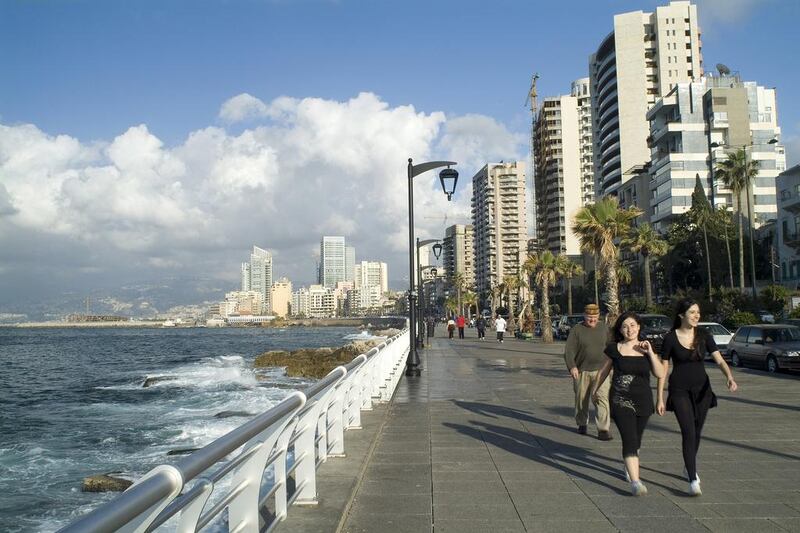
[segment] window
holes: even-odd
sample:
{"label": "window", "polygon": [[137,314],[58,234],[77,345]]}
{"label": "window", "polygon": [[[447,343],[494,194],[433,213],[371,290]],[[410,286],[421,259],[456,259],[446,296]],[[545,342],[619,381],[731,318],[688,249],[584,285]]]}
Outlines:
{"label": "window", "polygon": [[737,342],[746,342],[747,336],[748,338],[749,330],[752,328],[746,327],[740,327],[736,332],[734,339]]}
{"label": "window", "polygon": [[747,338],[747,342],[752,344],[757,342],[755,341],[762,341],[762,332],[761,328],[751,328]]}

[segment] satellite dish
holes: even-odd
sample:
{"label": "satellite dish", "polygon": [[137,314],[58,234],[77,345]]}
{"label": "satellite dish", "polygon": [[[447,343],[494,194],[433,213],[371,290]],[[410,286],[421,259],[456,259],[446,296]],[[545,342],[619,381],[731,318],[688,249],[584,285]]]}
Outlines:
{"label": "satellite dish", "polygon": [[731,72],[729,68],[726,65],[719,63],[717,65],[716,63],[716,68],[721,76],[729,75]]}

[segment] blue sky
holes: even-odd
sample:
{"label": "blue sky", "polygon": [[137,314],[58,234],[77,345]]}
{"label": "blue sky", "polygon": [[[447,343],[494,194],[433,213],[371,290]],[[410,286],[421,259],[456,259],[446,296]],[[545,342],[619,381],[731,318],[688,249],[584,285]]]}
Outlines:
{"label": "blue sky", "polygon": [[[524,104],[532,73],[539,72],[539,96],[567,93],[572,80],[587,75],[588,56],[612,29],[613,14],[636,10],[650,11],[666,2],[639,0],[549,2],[537,1],[364,0],[120,1],[104,0],[0,1],[0,312],[14,310],[17,302],[57,294],[184,276],[213,277],[221,290],[235,288],[239,266],[253,244],[273,250],[276,275],[289,275],[297,285],[313,282],[320,235],[345,235],[356,248],[357,259],[387,261],[391,287],[404,287],[407,246],[404,166],[406,157],[458,160],[462,179],[453,202],[444,200],[432,175],[416,180],[417,231],[421,238],[442,237],[444,224],[469,223],[470,177],[487,161],[526,159],[530,116]],[[800,4],[794,0],[698,0],[706,69],[720,62],[767,87],[777,87],[779,119],[790,165],[800,160],[800,109],[795,36]]]}

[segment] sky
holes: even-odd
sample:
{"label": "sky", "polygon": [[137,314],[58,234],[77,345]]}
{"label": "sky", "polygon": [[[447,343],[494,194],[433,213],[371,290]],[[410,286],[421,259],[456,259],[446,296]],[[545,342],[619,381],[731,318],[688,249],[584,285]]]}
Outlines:
{"label": "sky", "polygon": [[[588,57],[611,30],[614,13],[652,9],[667,2],[621,0],[572,2],[443,0],[225,0],[215,1],[0,0],[0,311],[12,311],[17,304],[64,293],[177,278],[211,278],[230,291],[238,285],[239,269],[253,244],[273,251],[275,277],[288,276],[297,286],[314,282],[321,235],[345,235],[360,260],[387,261],[391,287],[401,289],[407,282],[407,214],[406,161],[457,160],[460,177],[454,201],[446,202],[433,171],[415,178],[415,224],[419,238],[442,237],[446,225],[469,222],[470,178],[488,161],[528,160],[530,113],[525,104],[532,73],[539,73],[539,97],[568,93],[572,80],[588,75]],[[747,79],[778,90],[778,113],[789,165],[800,162],[800,78],[793,27],[800,18],[800,2],[793,0],[698,0],[705,67],[724,63]]]}

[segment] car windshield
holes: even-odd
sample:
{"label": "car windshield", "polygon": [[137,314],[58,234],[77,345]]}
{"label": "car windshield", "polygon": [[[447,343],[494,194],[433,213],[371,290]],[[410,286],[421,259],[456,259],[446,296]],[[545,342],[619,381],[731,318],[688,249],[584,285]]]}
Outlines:
{"label": "car windshield", "polygon": [[711,335],[731,335],[731,333],[722,326],[718,324],[712,324],[703,326]]}
{"label": "car windshield", "polygon": [[672,324],[669,318],[665,316],[650,316],[648,317],[641,317],[642,326],[646,328],[655,329],[670,329]]}
{"label": "car windshield", "polygon": [[783,342],[800,341],[800,328],[794,327],[788,327],[790,328],[766,329],[764,332],[765,342]]}

